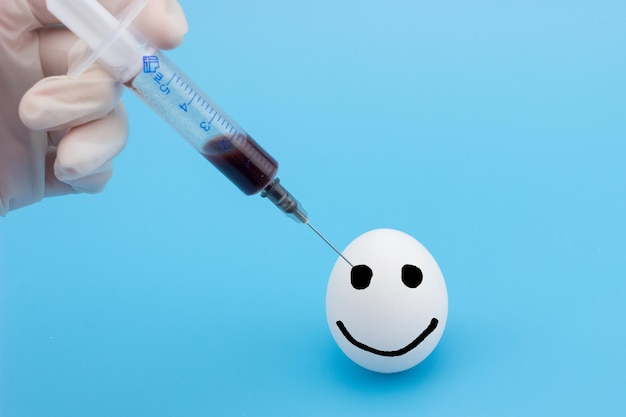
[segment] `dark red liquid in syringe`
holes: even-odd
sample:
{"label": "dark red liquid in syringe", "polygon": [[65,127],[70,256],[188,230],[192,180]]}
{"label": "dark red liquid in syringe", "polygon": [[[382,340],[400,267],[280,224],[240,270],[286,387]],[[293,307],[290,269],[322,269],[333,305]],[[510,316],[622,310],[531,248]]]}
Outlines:
{"label": "dark red liquid in syringe", "polygon": [[278,169],[278,162],[251,138],[241,133],[234,137],[218,136],[208,141],[203,147],[201,151],[204,157],[214,165],[242,191],[248,195],[254,194],[265,188],[275,176]]}

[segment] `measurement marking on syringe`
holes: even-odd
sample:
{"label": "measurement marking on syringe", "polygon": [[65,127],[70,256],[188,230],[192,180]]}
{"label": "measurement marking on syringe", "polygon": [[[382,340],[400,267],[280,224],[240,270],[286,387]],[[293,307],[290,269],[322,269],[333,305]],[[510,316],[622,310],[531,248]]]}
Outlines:
{"label": "measurement marking on syringe", "polygon": [[175,73],[174,72],[166,84],[166,85],[170,86],[169,85],[177,74]]}

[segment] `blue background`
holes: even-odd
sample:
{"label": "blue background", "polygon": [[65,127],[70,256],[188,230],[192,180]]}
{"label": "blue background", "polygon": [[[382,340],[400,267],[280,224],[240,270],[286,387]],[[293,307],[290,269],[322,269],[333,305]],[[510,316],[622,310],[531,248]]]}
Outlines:
{"label": "blue background", "polygon": [[309,211],[312,222],[341,249],[366,230],[391,226],[415,236],[434,254],[446,277],[450,306],[448,326],[436,351],[419,366],[401,374],[381,375],[365,371],[348,360],[335,345],[325,322],[325,288],[336,255],[306,227],[292,222],[261,198],[244,196],[130,93],[125,96],[132,124],[129,145],[116,161],[115,175],[102,195],[54,198],[14,212],[0,222],[0,416],[5,417],[229,416],[336,415],[381,416],[626,415],[626,301],[626,122],[626,3],[622,1],[337,1],[296,2],[283,0],[191,2],[182,0],[191,28],[184,45],[168,54],[282,164],[278,175]]}

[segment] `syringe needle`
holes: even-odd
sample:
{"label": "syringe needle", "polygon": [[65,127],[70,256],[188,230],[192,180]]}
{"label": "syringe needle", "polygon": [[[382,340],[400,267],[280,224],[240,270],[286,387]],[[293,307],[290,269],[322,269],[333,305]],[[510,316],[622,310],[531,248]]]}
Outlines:
{"label": "syringe needle", "polygon": [[308,226],[325,242],[343,259],[351,266],[349,267],[353,267],[353,264],[347,260],[345,256],[327,239],[309,222],[307,222]]}

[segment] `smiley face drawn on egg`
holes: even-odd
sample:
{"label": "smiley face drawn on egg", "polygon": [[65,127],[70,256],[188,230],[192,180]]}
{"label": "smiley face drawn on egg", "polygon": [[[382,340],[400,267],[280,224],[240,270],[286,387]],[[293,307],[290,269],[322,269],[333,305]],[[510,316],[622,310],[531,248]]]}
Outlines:
{"label": "smiley face drawn on egg", "polygon": [[326,307],[328,325],[337,344],[348,357],[358,364],[373,371],[387,373],[403,371],[416,365],[430,354],[441,338],[447,318],[448,305],[446,288],[442,273],[432,255],[417,240],[402,232],[391,229],[376,229],[360,236],[347,247],[343,254],[355,266],[351,267],[344,259],[338,259],[332,271],[327,290]]}

